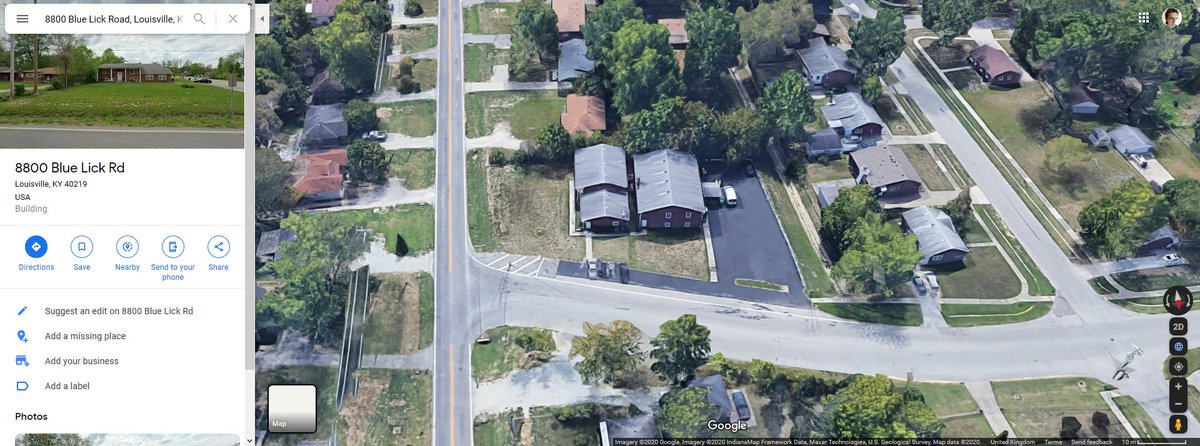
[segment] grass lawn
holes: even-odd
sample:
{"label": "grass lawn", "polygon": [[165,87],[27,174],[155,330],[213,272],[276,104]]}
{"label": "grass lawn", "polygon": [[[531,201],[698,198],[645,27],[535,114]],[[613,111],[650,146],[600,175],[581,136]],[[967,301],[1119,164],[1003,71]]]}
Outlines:
{"label": "grass lawn", "polygon": [[515,409],[501,414],[486,414],[477,416],[473,425],[474,442],[476,446],[519,446],[519,432],[523,423],[522,409]]}
{"label": "grass lawn", "polygon": [[546,125],[559,122],[561,114],[565,109],[565,98],[560,98],[555,91],[539,91],[517,92],[500,91],[471,93],[467,95],[465,103],[467,121],[466,132],[468,138],[485,136],[491,133],[496,124],[507,121],[514,136],[523,140],[533,140]]}
{"label": "grass lawn", "polygon": [[943,144],[931,144],[930,147],[944,163],[958,183],[961,187],[966,188],[975,185],[973,180],[949,147]]}
{"label": "grass lawn", "polygon": [[[965,386],[960,384],[915,382],[910,385],[922,393],[927,404],[945,425],[945,429],[941,433],[940,438],[989,438],[995,435]],[[904,382],[897,382],[897,386],[903,386]]]}
{"label": "grass lawn", "polygon": [[[385,245],[390,253],[401,255],[418,255],[432,250],[434,239],[434,214],[432,206],[425,204],[411,204],[385,208],[382,212],[376,213],[371,209],[338,211],[332,214],[349,219],[355,224],[362,225],[369,229],[376,236],[383,235],[386,239]],[[402,235],[408,247],[408,253],[400,253],[396,252],[397,234]]]}
{"label": "grass lawn", "polygon": [[995,247],[977,247],[972,249],[961,264],[928,268],[936,273],[941,289],[941,298],[1005,299],[1016,296],[1021,292],[1021,285],[1019,280],[1003,257],[999,249]]}
{"label": "grass lawn", "polygon": [[[488,167],[487,184],[488,213],[492,224],[492,237],[498,250],[507,253],[525,255],[539,255],[557,259],[580,260],[585,257],[584,237],[569,237],[569,211],[572,192],[568,185],[569,169],[533,166],[525,173],[512,166],[500,167]],[[473,242],[479,245],[480,239]]]}
{"label": "grass lawn", "polygon": [[[519,367],[521,358],[528,352],[516,343],[516,339],[522,335],[536,335],[540,337],[549,337],[553,334],[548,330],[536,328],[505,326],[488,329],[484,334],[491,339],[488,343],[476,343],[472,344],[471,365],[472,377],[477,381],[488,381],[502,378]],[[557,348],[550,337],[550,343],[547,347]],[[555,350],[549,350],[544,352],[551,355]]]}
{"label": "grass lawn", "polygon": [[[0,81],[0,97],[8,97],[11,82],[7,81]],[[22,82],[16,82],[16,86],[23,86],[25,89],[27,94],[31,94],[32,92],[33,83],[20,81]],[[48,91],[51,87],[51,84],[38,84],[39,92],[44,88]]]}
{"label": "grass lawn", "polygon": [[811,184],[834,180],[853,178],[849,171],[848,158],[844,156],[839,158],[830,160],[827,164],[813,163],[807,164],[807,182]]}
{"label": "grass lawn", "polygon": [[243,125],[243,92],[233,91],[232,98],[235,107],[231,116],[231,90],[209,85],[186,83],[93,83],[58,90],[40,91],[37,96],[27,95],[0,103],[0,124],[50,124],[151,127],[220,128],[241,129]]}
{"label": "grass lawn", "polygon": [[1188,402],[1189,413],[1195,418],[1200,418],[1200,391],[1193,385],[1189,385]]}
{"label": "grass lawn", "polygon": [[393,49],[393,54],[407,54],[421,51],[435,47],[437,43],[438,32],[436,26],[432,25],[418,25],[416,26],[407,26],[404,29],[394,28],[388,32],[392,35]]}
{"label": "grass lawn", "polygon": [[822,303],[815,305],[818,310],[841,318],[863,322],[905,326],[920,326],[923,321],[920,305],[912,304],[844,304],[838,303],[830,304]]}
{"label": "grass lawn", "polygon": [[477,250],[486,251],[496,251],[497,244],[493,236],[495,229],[490,216],[487,182],[487,150],[471,150],[467,157],[467,184],[468,220],[471,242]]}
{"label": "grass lawn", "polygon": [[1152,291],[1163,290],[1172,286],[1191,286],[1200,285],[1200,270],[1189,264],[1162,268],[1158,268],[1112,274],[1112,278],[1120,285],[1131,291]]}
{"label": "grass lawn", "polygon": [[510,34],[512,25],[516,15],[517,3],[484,3],[467,8],[464,14],[464,22],[465,32],[471,34]]}
{"label": "grass lawn", "polygon": [[670,230],[649,230],[645,236],[593,237],[593,255],[598,259],[607,261],[626,262],[634,269],[708,281],[709,277],[706,248],[702,228],[689,228]]}
{"label": "grass lawn", "polygon": [[363,350],[368,354],[408,354],[413,353],[428,345],[432,340],[433,326],[432,314],[433,304],[433,277],[426,273],[387,273],[372,275],[375,286],[371,296],[368,320],[365,330]]}
{"label": "grass lawn", "polygon": [[1052,99],[1035,84],[1028,83],[1019,88],[1008,90],[984,88],[977,92],[963,91],[961,93],[1025,171],[1033,180],[1051,203],[1075,229],[1079,229],[1077,216],[1084,206],[1109,193],[1125,180],[1137,176],[1131,165],[1114,151],[1096,152],[1090,150],[1088,160],[1066,168],[1061,173],[1049,170],[1044,166],[1045,152],[1042,147],[1048,138],[1042,131],[1043,124],[1052,118],[1056,109]]}
{"label": "grass lawn", "polygon": [[1165,314],[1166,312],[1162,305],[1162,301],[1161,297],[1142,297],[1144,298],[1120,299],[1109,300],[1110,302],[1130,311],[1142,314]]}
{"label": "grass lawn", "polygon": [[894,135],[915,135],[914,131],[908,124],[899,110],[895,102],[885,96],[878,101],[875,105],[877,112]]}
{"label": "grass lawn", "polygon": [[[1162,132],[1155,141],[1155,157],[1175,178],[1185,178],[1200,179],[1200,154],[1190,148],[1190,142],[1194,134],[1193,130],[1189,128],[1178,128],[1173,131],[1178,134],[1178,138],[1173,132]],[[1200,101],[1193,101],[1199,104]]]}
{"label": "grass lawn", "polygon": [[966,219],[965,225],[965,234],[963,237],[964,241],[969,244],[976,243],[988,243],[993,241],[988,235],[979,221],[972,216],[972,217]]}
{"label": "grass lawn", "polygon": [[1101,276],[1088,279],[1088,282],[1094,291],[1101,295],[1116,294],[1118,291],[1106,277]]}
{"label": "grass lawn", "polygon": [[464,60],[465,80],[468,82],[483,82],[491,80],[493,73],[493,68],[495,65],[508,63],[509,50],[497,48],[491,44],[469,44],[464,47]]}
{"label": "grass lawn", "polygon": [[1002,220],[997,216],[991,205],[975,205],[974,208],[976,213],[984,222],[993,235],[997,238],[996,242],[1004,249],[1017,266],[1018,271],[1025,279],[1028,286],[1028,294],[1034,296],[1053,296],[1057,291],[1032,260],[1015,236],[1011,234],[1003,224]]}
{"label": "grass lawn", "polygon": [[898,145],[913,164],[924,183],[926,188],[931,191],[950,191],[954,190],[953,185],[942,170],[938,166],[930,152],[922,146],[916,145]]}
{"label": "grass lawn", "polygon": [[1131,396],[1121,396],[1113,398],[1114,402],[1127,419],[1141,439],[1156,439],[1164,437],[1151,418],[1141,406]]}
{"label": "grass lawn", "polygon": [[432,380],[429,372],[410,370],[363,369],[356,372],[358,383],[358,394],[346,396],[338,422],[339,444],[386,444],[409,445],[430,443],[432,439]]}
{"label": "grass lawn", "polygon": [[[317,388],[317,417],[316,432],[311,434],[269,435],[265,443],[269,445],[294,445],[302,442],[328,439],[332,434],[332,423],[338,415],[334,404],[338,369],[334,367],[289,366],[257,372],[255,382],[256,405],[266,411],[268,386],[276,384],[314,384]],[[267,417],[261,417],[257,428],[267,430]]]}
{"label": "grass lawn", "polygon": [[389,169],[389,176],[404,179],[404,186],[409,189],[424,189],[432,186],[436,164],[436,157],[434,149],[401,149],[390,152],[391,158]]}
{"label": "grass lawn", "polygon": [[436,130],[436,102],[432,100],[422,100],[418,101],[409,101],[386,104],[380,104],[377,114],[380,116],[380,125],[381,129],[391,133],[396,133],[413,137],[424,137],[433,135]]}
{"label": "grass lawn", "polygon": [[[997,401],[1007,420],[1014,430],[1013,435],[1020,438],[1059,437],[1062,416],[1073,416],[1084,426],[1079,432],[1080,436],[1089,438],[1102,437],[1122,438],[1127,435],[1099,393],[1109,387],[1097,380],[1090,378],[1052,378],[1048,379],[995,382],[991,384]],[[1098,411],[1107,414],[1112,423],[1106,431],[1093,427],[1090,421],[1093,413]]]}
{"label": "grass lawn", "polygon": [[[412,75],[418,86],[417,91],[422,92],[432,90],[437,84],[437,59],[414,59],[413,73]],[[399,80],[394,80],[394,86],[399,86]]]}
{"label": "grass lawn", "polygon": [[1191,125],[1200,115],[1200,101],[1196,100],[1194,95],[1189,94],[1181,89],[1173,82],[1163,82],[1159,87],[1159,91],[1154,101],[1153,105],[1169,124],[1179,127]]}
{"label": "grass lawn", "polygon": [[922,111],[911,97],[907,95],[895,95],[896,99],[904,109],[917,127],[914,133],[922,134],[929,133],[935,130]]}
{"label": "grass lawn", "polygon": [[1020,302],[1015,304],[1003,305],[977,304],[942,304],[941,309],[943,316],[949,325],[953,327],[969,327],[995,325],[1010,324],[1030,321],[1042,317],[1049,313],[1052,307],[1052,302]]}
{"label": "grass lawn", "polygon": [[[808,298],[826,297],[835,294],[832,281],[818,251],[814,248],[803,227],[798,213],[795,207],[791,205],[784,187],[777,177],[773,169],[763,169],[758,177],[766,190],[798,263],[805,285],[805,293]],[[770,164],[759,164],[765,166]]]}
{"label": "grass lawn", "polygon": [[741,286],[762,289],[770,291],[787,292],[788,288],[787,286],[770,282],[752,279],[739,278],[735,278],[735,284]]}

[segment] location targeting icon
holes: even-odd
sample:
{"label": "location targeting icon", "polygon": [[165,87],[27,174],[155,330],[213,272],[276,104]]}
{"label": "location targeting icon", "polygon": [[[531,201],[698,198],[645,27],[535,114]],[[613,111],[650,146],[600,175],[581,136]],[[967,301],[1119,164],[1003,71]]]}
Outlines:
{"label": "location targeting icon", "polygon": [[18,330],[17,332],[17,336],[19,340],[23,342],[28,343],[28,340],[26,336],[26,332],[23,330]]}

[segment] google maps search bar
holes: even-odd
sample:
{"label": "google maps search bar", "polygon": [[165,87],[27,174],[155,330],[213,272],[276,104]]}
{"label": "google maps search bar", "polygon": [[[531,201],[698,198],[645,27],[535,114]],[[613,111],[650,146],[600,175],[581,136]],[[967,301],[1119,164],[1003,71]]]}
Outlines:
{"label": "google maps search bar", "polygon": [[250,24],[255,18],[250,5],[244,4],[10,4],[5,8],[4,27],[8,34],[246,34],[250,32]]}

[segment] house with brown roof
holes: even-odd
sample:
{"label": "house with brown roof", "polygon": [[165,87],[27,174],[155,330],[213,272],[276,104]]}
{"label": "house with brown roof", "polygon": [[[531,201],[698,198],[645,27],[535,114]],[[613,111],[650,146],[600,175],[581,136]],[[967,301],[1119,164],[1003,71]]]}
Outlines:
{"label": "house with brown roof", "polygon": [[5,66],[0,66],[0,81],[7,81],[11,80],[13,73],[11,67]]}
{"label": "house with brown roof", "polygon": [[20,80],[27,82],[49,83],[62,75],[62,71],[57,67],[49,67],[35,70],[25,70],[21,73]]}
{"label": "house with brown roof", "polygon": [[311,22],[317,25],[322,25],[330,23],[335,14],[336,7],[342,3],[342,0],[314,0],[309,4],[305,6],[312,17]]}
{"label": "house with brown roof", "polygon": [[682,18],[674,18],[670,19],[659,19],[657,23],[667,28],[669,33],[669,43],[673,48],[680,49],[686,49],[688,42],[688,34],[686,28],[686,19]]}
{"label": "house with brown roof", "polygon": [[561,116],[561,123],[566,131],[572,135],[581,131],[590,136],[597,131],[604,131],[606,127],[606,115],[605,104],[602,98],[575,94],[567,95],[566,110]]}
{"label": "house with brown roof", "polygon": [[1015,87],[1019,86],[1022,72],[1021,68],[1009,58],[1008,54],[1003,50],[987,45],[974,49],[967,58],[967,62],[971,65],[984,81],[994,86],[1009,87]]}
{"label": "house with brown roof", "polygon": [[291,177],[290,187],[301,194],[300,205],[317,205],[342,199],[344,177],[341,169],[347,162],[347,152],[344,148],[322,152],[299,155],[295,160]]}
{"label": "house with brown roof", "polygon": [[170,83],[174,81],[172,72],[160,64],[152,63],[148,64],[134,63],[111,63],[100,65],[97,70],[97,79],[102,82],[143,82]]}
{"label": "house with brown roof", "polygon": [[875,191],[878,198],[897,198],[918,195],[923,187],[923,182],[915,168],[901,149],[893,147],[876,147],[859,150],[850,154],[849,159],[849,168],[857,184],[869,184]]}
{"label": "house with brown roof", "polygon": [[559,40],[564,41],[581,36],[581,27],[585,20],[585,4],[584,0],[552,0],[551,5],[557,17],[557,28],[559,35]]}

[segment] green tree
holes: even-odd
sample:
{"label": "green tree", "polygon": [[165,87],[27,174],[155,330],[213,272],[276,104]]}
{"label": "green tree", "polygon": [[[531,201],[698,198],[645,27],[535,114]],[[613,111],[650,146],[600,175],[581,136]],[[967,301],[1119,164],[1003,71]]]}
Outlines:
{"label": "green tree", "polygon": [[735,380],[735,381],[739,379],[741,374],[740,369],[735,363],[727,358],[721,353],[714,353],[709,357],[708,364],[713,371],[728,379]]}
{"label": "green tree", "polygon": [[630,119],[623,131],[625,147],[633,153],[644,153],[668,147],[670,140],[677,130],[676,126],[682,111],[683,102],[681,98],[680,97],[665,98],[654,103],[652,107],[635,113]]}
{"label": "green tree", "polygon": [[518,5],[511,32],[514,46],[518,46],[517,40],[522,42],[521,46],[529,49],[541,60],[552,60],[558,57],[559,50],[557,36],[557,15],[548,3],[538,0],[522,0]]}
{"label": "green tree", "polygon": [[1167,206],[1169,218],[1173,228],[1183,235],[1187,235],[1200,225],[1200,180],[1186,179],[1176,179],[1166,182],[1163,186],[1164,195]]}
{"label": "green tree", "polygon": [[595,60],[601,59],[606,49],[612,48],[613,36],[624,24],[626,20],[643,20],[643,10],[632,0],[609,0],[600,4],[587,18],[581,29],[582,36],[587,44],[589,58]]}
{"label": "green tree", "polygon": [[1131,256],[1150,231],[1162,225],[1167,219],[1160,197],[1154,194],[1146,181],[1128,180],[1109,194],[1089,204],[1079,213],[1078,218],[1081,229],[1080,234],[1084,241],[1097,253],[1108,258],[1121,258]]}
{"label": "green tree", "polygon": [[881,76],[885,74],[888,66],[894,63],[904,49],[905,24],[899,9],[893,8],[881,8],[875,19],[863,19],[855,27],[850,29],[849,36],[854,43],[849,55],[852,61],[859,71],[858,75],[864,78],[871,76]]}
{"label": "green tree", "polygon": [[281,17],[280,21],[276,24],[272,26],[273,29],[278,28],[290,39],[298,39],[309,33],[312,28],[310,18],[310,14],[306,12],[306,0],[280,0],[272,10],[273,14]]}
{"label": "green tree", "polygon": [[895,386],[889,378],[883,375],[868,376],[856,375],[848,379],[848,384],[836,393],[827,397],[824,401],[825,409],[822,413],[825,435],[832,438],[936,438],[943,426],[931,409],[920,400],[905,398],[903,394],[896,391]]}
{"label": "green tree", "polygon": [[255,152],[255,210],[260,219],[276,218],[287,212],[296,202],[298,198],[296,192],[288,187],[288,182],[292,172],[292,164],[283,160],[273,149],[259,148]]}
{"label": "green tree", "polygon": [[766,389],[773,385],[780,376],[776,366],[772,363],[761,359],[753,359],[749,366],[749,374],[751,381],[763,389]]}
{"label": "green tree", "polygon": [[784,73],[772,84],[766,87],[763,96],[758,102],[762,112],[771,122],[773,128],[785,137],[794,140],[806,135],[804,124],[815,121],[814,100],[806,88],[803,76],[795,71],[789,71]]}
{"label": "green tree", "polygon": [[688,50],[685,54],[684,75],[687,84],[694,89],[713,85],[719,78],[721,73],[737,64],[738,53],[741,49],[738,26],[733,14],[724,9],[710,8],[690,14],[686,23],[686,29],[689,37]]}
{"label": "green tree", "polygon": [[76,434],[35,434],[31,433],[17,436],[16,446],[89,446],[93,444],[92,441]]}
{"label": "green tree", "polygon": [[922,4],[922,17],[924,26],[937,33],[940,37],[939,42],[944,46],[949,44],[953,38],[966,33],[975,21],[982,20],[991,9],[991,4],[984,0],[937,0]]}
{"label": "green tree", "polygon": [[1194,121],[1192,128],[1194,133],[1193,138],[1193,143],[1200,144],[1200,117]]}
{"label": "green tree", "polygon": [[347,287],[346,275],[349,265],[366,251],[366,243],[352,221],[331,213],[297,213],[283,220],[281,227],[296,233],[296,239],[283,244],[279,248],[279,260],[270,264],[285,285],[271,292],[256,302],[256,313],[259,318],[310,335],[316,343],[330,342],[339,331],[339,322],[343,311]]}
{"label": "green tree", "polygon": [[898,225],[885,223],[882,218],[882,214],[869,213],[860,217],[845,236],[846,247],[832,270],[833,276],[846,282],[857,291],[881,294],[885,297],[891,297],[895,286],[909,279],[916,264],[923,256],[918,249],[915,236],[902,233]]}
{"label": "green tree", "polygon": [[390,157],[380,144],[359,139],[351,143],[347,150],[347,166],[349,179],[356,182],[375,183],[381,183],[385,181],[388,173],[390,162]]}
{"label": "green tree", "polygon": [[735,15],[740,25],[740,37],[748,49],[753,60],[773,59],[780,48],[797,44],[815,27],[812,5],[806,0],[778,0],[773,2],[765,2],[750,10],[739,8]]}
{"label": "green tree", "polygon": [[365,91],[373,89],[376,55],[372,25],[364,15],[354,13],[360,9],[367,10],[366,6],[359,8],[354,6],[364,0],[350,0],[338,6],[336,15],[332,22],[313,31],[312,38],[320,54],[328,63],[330,72],[348,88],[355,91]]}
{"label": "green tree", "polygon": [[258,35],[255,39],[256,44],[255,46],[256,68],[264,68],[276,73],[281,73],[286,70],[285,63],[286,63],[281,45],[271,35]]}
{"label": "green tree", "polygon": [[662,98],[682,95],[684,88],[677,64],[669,44],[669,32],[662,26],[628,19],[623,26],[613,35],[613,46],[605,51],[602,59],[611,73],[614,85],[613,104],[622,115],[628,116],[647,108]]}
{"label": "green tree", "polygon": [[660,401],[660,408],[658,422],[658,427],[673,438],[696,438],[706,433],[704,428],[709,420],[717,419],[718,407],[707,400],[707,396],[710,390],[706,387],[692,387],[690,388],[674,389],[664,394]]}
{"label": "green tree", "polygon": [[586,383],[595,385],[599,383],[614,384],[619,383],[625,375],[636,370],[645,355],[640,346],[642,332],[630,322],[616,319],[611,324],[593,323],[583,323],[584,336],[573,338],[569,359],[579,356],[584,359],[576,363],[575,368]]}
{"label": "green tree", "polygon": [[864,80],[861,90],[861,94],[866,102],[870,104],[876,103],[883,95],[882,83],[880,80],[879,76],[870,76]]}
{"label": "green tree", "polygon": [[945,205],[939,208],[949,216],[957,231],[961,235],[965,234],[968,220],[972,218],[972,201],[969,190],[962,190],[956,198],[950,201]]}
{"label": "green tree", "polygon": [[1087,145],[1078,139],[1067,135],[1062,135],[1047,142],[1044,148],[1045,152],[1045,157],[1044,162],[1047,169],[1056,172],[1061,172],[1065,167],[1088,160],[1091,158]]}
{"label": "green tree", "polygon": [[352,134],[354,134],[377,129],[380,121],[377,115],[377,105],[373,103],[357,99],[353,99],[346,104],[343,109],[343,117]]}
{"label": "green tree", "polygon": [[706,326],[697,324],[695,314],[686,314],[676,319],[665,322],[660,327],[660,333],[650,341],[652,348],[650,355],[656,362],[651,366],[651,370],[660,376],[663,380],[677,383],[683,381],[698,368],[708,362],[708,355],[710,351],[709,330]]}
{"label": "green tree", "polygon": [[546,161],[556,162],[566,159],[573,151],[574,147],[572,143],[571,136],[559,122],[554,122],[545,126],[537,138],[535,147],[536,147],[538,157]]}
{"label": "green tree", "polygon": [[726,160],[747,159],[753,158],[764,151],[768,127],[767,120],[759,110],[750,108],[739,108],[731,112],[720,116],[717,122],[716,130],[722,137],[725,147],[724,156]]}
{"label": "green tree", "polygon": [[839,196],[821,212],[821,234],[836,259],[846,247],[846,235],[859,219],[868,214],[878,214],[882,212],[882,208],[878,202],[873,189],[868,185],[858,185],[840,190]]}

